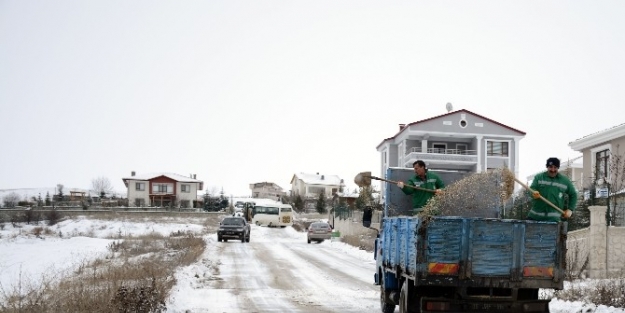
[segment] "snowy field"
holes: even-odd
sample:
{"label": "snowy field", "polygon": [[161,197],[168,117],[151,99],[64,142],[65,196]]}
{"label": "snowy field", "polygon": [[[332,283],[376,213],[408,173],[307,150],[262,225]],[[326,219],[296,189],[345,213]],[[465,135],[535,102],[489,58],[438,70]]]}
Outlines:
{"label": "snowy field", "polygon": [[[147,220],[139,221],[117,220],[93,220],[82,217],[65,220],[49,228],[55,234],[36,236],[32,234],[33,225],[24,225],[20,227],[14,227],[8,222],[0,232],[0,286],[5,290],[13,288],[23,281],[36,281],[42,277],[56,277],[60,279],[63,275],[68,275],[73,268],[84,261],[100,257],[106,252],[108,244],[121,234],[128,235],[142,235],[156,232],[165,235],[179,231],[191,231],[199,234],[203,232],[202,219],[197,218],[179,219],[163,219],[158,222]],[[213,232],[205,235],[207,247],[201,262],[179,269],[177,275],[177,284],[173,289],[167,306],[171,312],[184,312],[184,305],[196,301],[195,296],[198,292],[196,284],[186,273],[206,270],[207,265],[206,260],[213,262],[220,262],[219,255],[215,254],[216,236]],[[582,303],[578,301],[571,302],[554,299],[550,305],[551,312],[565,313],[576,312],[591,312],[604,313],[625,312],[621,309]],[[372,254],[341,242],[325,241],[321,246],[336,252],[336,256],[347,255],[368,264],[374,261]],[[337,284],[327,286],[327,292],[338,297],[354,297],[354,292]],[[289,227],[284,230],[287,239],[304,243],[307,235]],[[259,228],[254,225],[253,240],[271,240],[266,232],[266,228]],[[292,252],[284,251],[284,262],[297,264]],[[347,273],[352,270],[352,265],[339,263],[335,265],[338,269]],[[372,280],[372,276],[364,272],[362,279],[364,283]],[[207,310],[211,303],[205,303]],[[379,312],[377,308],[370,312]],[[582,283],[592,283],[592,281],[586,281]]]}

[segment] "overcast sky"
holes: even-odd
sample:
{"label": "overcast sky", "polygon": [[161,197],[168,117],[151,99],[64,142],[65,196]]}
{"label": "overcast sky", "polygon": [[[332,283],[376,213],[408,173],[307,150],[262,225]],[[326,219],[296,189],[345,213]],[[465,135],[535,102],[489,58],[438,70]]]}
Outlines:
{"label": "overcast sky", "polygon": [[108,177],[117,191],[125,190],[122,179],[132,172],[170,172],[186,175],[193,173],[209,187],[223,188],[227,194],[250,195],[249,183],[271,181],[288,190],[293,173],[302,172],[338,175],[350,184],[357,172],[370,171],[379,175],[379,155],[375,146],[398,131],[398,123],[408,123],[446,113],[445,104],[451,101],[455,110],[466,109],[527,133],[521,144],[519,176],[525,177],[544,168],[545,160],[552,155],[565,159],[579,155],[567,145],[578,138],[625,122],[625,1],[383,1],[6,1],[0,1],[0,189],[56,186],[60,182],[68,188],[89,188],[94,177]]}

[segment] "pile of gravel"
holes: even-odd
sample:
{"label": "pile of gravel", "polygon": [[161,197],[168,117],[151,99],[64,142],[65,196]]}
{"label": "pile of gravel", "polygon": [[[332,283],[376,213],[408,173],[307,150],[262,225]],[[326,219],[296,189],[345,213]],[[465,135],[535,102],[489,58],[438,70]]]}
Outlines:
{"label": "pile of gravel", "polygon": [[423,211],[420,215],[425,216],[439,215],[450,216],[497,218],[502,205],[512,194],[514,190],[514,174],[507,169],[501,169],[488,172],[476,173],[468,176],[450,185],[443,189],[443,193],[432,198],[426,205]]}

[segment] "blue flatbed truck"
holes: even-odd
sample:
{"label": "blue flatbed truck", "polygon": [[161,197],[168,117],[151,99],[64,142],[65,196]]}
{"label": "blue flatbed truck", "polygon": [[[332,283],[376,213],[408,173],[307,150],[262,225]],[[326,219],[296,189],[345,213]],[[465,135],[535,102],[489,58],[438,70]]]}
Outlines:
{"label": "blue flatbed truck", "polygon": [[[380,303],[382,313],[392,313],[398,305],[400,313],[415,312],[421,313],[432,312],[549,312],[549,300],[539,299],[539,288],[559,290],[563,288],[566,247],[566,223],[545,222],[478,217],[446,216],[421,217],[413,216],[392,216],[402,213],[397,204],[410,205],[405,199],[410,197],[400,195],[392,185],[387,185],[384,213],[375,246],[376,272],[374,276],[375,284],[380,286]],[[387,178],[397,180],[400,170],[388,169]],[[363,226],[371,223],[363,218]]]}

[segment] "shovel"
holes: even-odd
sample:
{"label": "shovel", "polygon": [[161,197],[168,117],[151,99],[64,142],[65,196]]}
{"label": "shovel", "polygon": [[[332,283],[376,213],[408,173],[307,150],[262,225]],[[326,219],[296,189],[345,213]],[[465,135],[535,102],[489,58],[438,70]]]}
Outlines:
{"label": "shovel", "polygon": [[[394,184],[396,184],[399,182],[380,178],[375,176],[371,176],[371,172],[362,172],[358,174],[355,176],[354,181],[359,187],[370,186],[371,184],[371,180],[377,180],[386,182]],[[406,184],[404,184],[404,186],[418,190],[436,193],[436,191],[435,190],[418,187]]]}
{"label": "shovel", "polygon": [[[522,186],[527,190],[532,193],[535,191],[532,189],[526,184],[521,181],[517,178],[515,177],[514,173],[513,173],[506,168],[504,168],[503,174],[504,178],[504,182],[511,178]],[[540,194],[540,199],[553,208],[562,214],[566,213],[561,209],[545,198],[541,195]]]}

